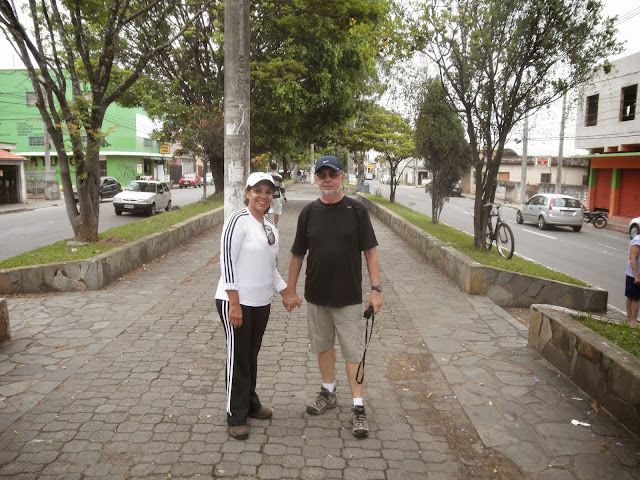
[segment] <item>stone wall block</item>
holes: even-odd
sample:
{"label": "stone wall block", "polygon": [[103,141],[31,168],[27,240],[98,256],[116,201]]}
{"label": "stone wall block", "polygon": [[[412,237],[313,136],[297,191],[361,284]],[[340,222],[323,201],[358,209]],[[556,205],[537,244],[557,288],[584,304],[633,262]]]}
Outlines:
{"label": "stone wall block", "polygon": [[577,343],[576,347],[579,355],[584,358],[590,361],[595,363],[602,364],[604,360],[602,349],[602,345],[596,346],[590,342],[586,341],[581,341]]}
{"label": "stone wall block", "polygon": [[541,290],[544,286],[544,280],[534,277],[533,277],[530,282],[525,295],[531,298],[537,298],[539,295]]}
{"label": "stone wall block", "polygon": [[596,391],[601,396],[608,394],[609,390],[609,385],[607,379],[608,375],[601,362],[593,362],[581,355],[577,355],[571,377],[574,382],[585,391],[590,392]]}
{"label": "stone wall block", "polygon": [[529,319],[529,324],[528,343],[535,349],[539,351],[544,345],[541,338],[541,330],[543,321],[542,319],[542,315],[537,309],[531,308]]}
{"label": "stone wall block", "polygon": [[58,270],[53,280],[52,287],[56,289],[56,291],[67,292],[71,292],[86,291],[87,287],[84,283],[65,276],[62,270]]}
{"label": "stone wall block", "polygon": [[10,330],[9,313],[6,298],[0,298],[0,342],[3,342],[9,340],[11,336]]}
{"label": "stone wall block", "polygon": [[632,387],[640,384],[640,372],[634,370],[632,365],[627,365],[627,362],[623,363],[613,362],[608,370],[609,372],[609,381],[612,386],[612,390],[618,392],[620,397],[626,402],[631,405],[635,405],[640,407],[640,389]]}
{"label": "stone wall block", "polygon": [[514,273],[503,270],[498,270],[498,275],[496,283],[501,286],[503,287],[507,287],[512,281],[514,277]]}
{"label": "stone wall block", "polygon": [[510,305],[511,300],[511,296],[509,292],[504,287],[497,284],[493,284],[487,289],[485,294],[495,303],[499,305]]}

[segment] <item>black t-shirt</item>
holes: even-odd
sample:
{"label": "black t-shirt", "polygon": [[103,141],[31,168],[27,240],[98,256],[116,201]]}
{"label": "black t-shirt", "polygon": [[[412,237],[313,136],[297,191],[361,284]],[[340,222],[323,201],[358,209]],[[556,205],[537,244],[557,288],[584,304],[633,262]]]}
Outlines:
{"label": "black t-shirt", "polygon": [[362,303],[362,251],[372,248],[378,245],[368,212],[364,205],[345,196],[342,200],[335,204],[325,204],[318,199],[304,207],[299,216],[296,234],[291,251],[295,255],[304,255],[308,252],[304,297],[307,301],[319,305],[338,307]]}

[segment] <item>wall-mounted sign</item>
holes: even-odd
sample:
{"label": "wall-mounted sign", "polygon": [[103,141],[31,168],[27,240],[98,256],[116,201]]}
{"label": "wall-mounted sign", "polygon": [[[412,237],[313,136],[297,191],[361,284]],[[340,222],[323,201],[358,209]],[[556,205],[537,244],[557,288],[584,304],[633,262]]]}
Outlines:
{"label": "wall-mounted sign", "polygon": [[160,145],[160,153],[163,154],[169,154],[170,152],[170,146],[169,142],[161,142]]}
{"label": "wall-mounted sign", "polygon": [[536,167],[549,167],[550,165],[550,163],[549,159],[545,158],[536,158]]}

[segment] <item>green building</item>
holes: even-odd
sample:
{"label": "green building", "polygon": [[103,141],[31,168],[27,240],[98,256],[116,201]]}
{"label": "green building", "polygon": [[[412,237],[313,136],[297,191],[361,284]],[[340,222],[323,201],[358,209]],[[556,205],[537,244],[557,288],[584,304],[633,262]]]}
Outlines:
{"label": "green building", "polygon": [[[103,131],[106,135],[104,145],[100,152],[100,162],[101,176],[113,176],[124,186],[139,176],[151,176],[162,181],[172,181],[177,182],[182,174],[196,171],[195,161],[190,158],[175,158],[172,154],[176,147],[152,140],[151,135],[154,125],[144,110],[136,108],[123,108],[113,103],[106,111]],[[45,171],[45,139],[42,119],[36,106],[34,90],[25,70],[0,70],[0,143],[15,144],[15,154],[29,159],[25,166],[26,171]],[[55,148],[50,148],[51,168],[60,184],[60,172]],[[70,161],[72,183],[76,183],[72,158]]]}

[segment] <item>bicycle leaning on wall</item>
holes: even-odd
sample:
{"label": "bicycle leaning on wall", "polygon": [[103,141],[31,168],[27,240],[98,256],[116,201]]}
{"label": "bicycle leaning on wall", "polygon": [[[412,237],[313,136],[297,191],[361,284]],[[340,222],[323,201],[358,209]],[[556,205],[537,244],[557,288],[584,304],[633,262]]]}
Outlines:
{"label": "bicycle leaning on wall", "polygon": [[509,225],[504,222],[501,217],[501,212],[503,204],[487,204],[483,207],[491,206],[491,211],[488,218],[486,236],[486,249],[490,251],[494,242],[499,254],[506,259],[511,259],[513,255],[515,247],[514,235]]}

